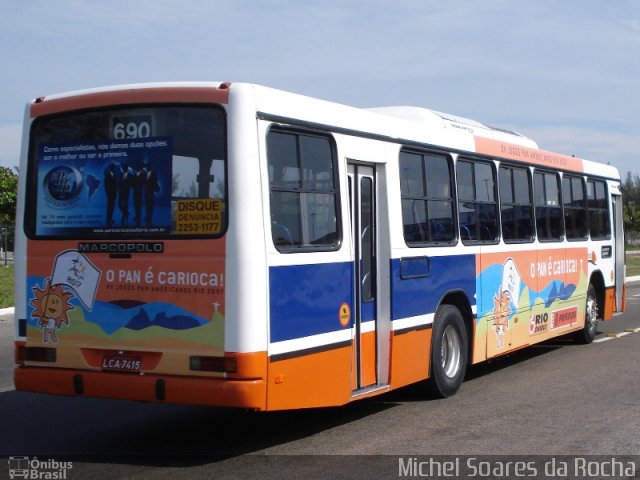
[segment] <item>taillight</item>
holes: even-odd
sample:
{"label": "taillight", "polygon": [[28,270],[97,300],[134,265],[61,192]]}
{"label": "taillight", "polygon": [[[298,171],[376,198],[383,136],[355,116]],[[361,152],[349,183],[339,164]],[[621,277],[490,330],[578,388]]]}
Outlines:
{"label": "taillight", "polygon": [[196,371],[207,371],[216,372],[235,373],[237,370],[237,362],[235,357],[222,357],[200,356],[190,356],[190,369]]}
{"label": "taillight", "polygon": [[37,347],[33,347],[17,346],[16,359],[20,362],[30,361],[43,362],[55,362],[57,358],[57,352],[55,348]]}

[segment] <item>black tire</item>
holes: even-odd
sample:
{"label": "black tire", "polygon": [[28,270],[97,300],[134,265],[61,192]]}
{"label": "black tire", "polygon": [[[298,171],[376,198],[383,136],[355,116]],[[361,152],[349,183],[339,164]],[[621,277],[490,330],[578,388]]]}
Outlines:
{"label": "black tire", "polygon": [[441,305],[436,313],[433,325],[430,370],[430,378],[426,385],[429,393],[440,398],[450,397],[458,391],[464,379],[467,364],[468,348],[468,335],[462,315],[454,305]]}
{"label": "black tire", "polygon": [[587,292],[585,315],[585,324],[583,329],[574,333],[573,336],[574,340],[578,343],[585,344],[589,344],[593,342],[597,332],[597,324],[599,316],[599,310],[598,297],[594,285],[590,283]]}

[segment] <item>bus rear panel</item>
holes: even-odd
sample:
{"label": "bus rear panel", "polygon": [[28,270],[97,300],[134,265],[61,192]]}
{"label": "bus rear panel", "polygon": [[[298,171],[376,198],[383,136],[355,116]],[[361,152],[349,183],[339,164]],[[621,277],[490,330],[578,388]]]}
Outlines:
{"label": "bus rear panel", "polygon": [[25,263],[26,316],[18,321],[16,388],[60,394],[241,406],[260,408],[264,406],[264,390],[259,381],[233,380],[244,375],[242,361],[225,351],[225,297],[227,206],[227,123],[224,105],[229,97],[224,89],[157,89],[137,93],[133,102],[129,90],[37,101],[32,105],[24,211]]}

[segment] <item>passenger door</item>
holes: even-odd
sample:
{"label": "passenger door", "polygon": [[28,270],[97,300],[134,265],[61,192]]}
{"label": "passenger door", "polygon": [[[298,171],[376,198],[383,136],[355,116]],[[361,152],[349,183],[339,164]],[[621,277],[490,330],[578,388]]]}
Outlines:
{"label": "passenger door", "polygon": [[349,162],[348,168],[351,224],[354,253],[353,271],[354,297],[354,311],[353,336],[354,342],[352,384],[354,391],[377,384],[378,380],[378,334],[376,309],[377,305],[377,277],[378,267],[377,263],[376,200],[376,179],[374,166]]}

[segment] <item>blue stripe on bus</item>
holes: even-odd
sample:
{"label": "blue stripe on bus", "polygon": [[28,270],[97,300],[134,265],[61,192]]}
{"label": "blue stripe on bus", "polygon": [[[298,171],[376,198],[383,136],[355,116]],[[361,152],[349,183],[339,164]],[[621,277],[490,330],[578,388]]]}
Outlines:
{"label": "blue stripe on bus", "polygon": [[334,331],[349,327],[342,327],[340,323],[340,306],[344,303],[350,304],[353,311],[352,266],[350,262],[270,267],[269,272],[270,300],[270,342],[275,342],[305,337]]}
{"label": "blue stripe on bus", "polygon": [[[426,268],[412,266],[407,268],[401,264],[414,259],[391,259],[391,301],[392,319],[396,320],[435,312],[439,302],[445,294],[454,290],[463,290],[471,304],[475,305],[476,285],[476,266],[475,255],[457,255],[453,256],[429,257],[420,257],[416,260],[429,263]],[[404,272],[401,276],[401,271],[413,273],[408,275]]]}
{"label": "blue stripe on bus", "polygon": [[[352,285],[353,267],[351,262],[269,267],[270,302],[270,343],[332,332],[351,327],[352,323],[345,327],[340,326],[339,311],[343,302],[349,304],[352,310],[351,321],[353,323],[353,294]],[[393,320],[434,313],[442,296],[451,291],[463,291],[473,306],[475,304],[476,284],[475,255],[459,255],[455,256],[430,257],[428,261],[429,268],[425,275],[401,275],[401,259],[391,259],[391,311]],[[363,321],[371,320],[374,313],[366,307],[374,308],[372,303],[364,306]]]}

